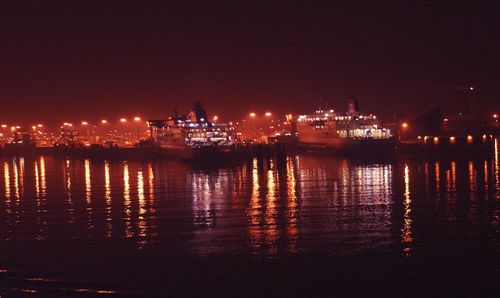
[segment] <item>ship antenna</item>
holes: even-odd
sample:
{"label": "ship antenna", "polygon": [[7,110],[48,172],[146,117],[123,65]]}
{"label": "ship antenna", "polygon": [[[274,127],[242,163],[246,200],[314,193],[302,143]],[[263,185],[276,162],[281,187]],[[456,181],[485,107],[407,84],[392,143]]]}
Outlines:
{"label": "ship antenna", "polygon": [[174,101],[174,115],[177,119],[178,115],[178,111],[177,109],[178,103],[178,101]]}

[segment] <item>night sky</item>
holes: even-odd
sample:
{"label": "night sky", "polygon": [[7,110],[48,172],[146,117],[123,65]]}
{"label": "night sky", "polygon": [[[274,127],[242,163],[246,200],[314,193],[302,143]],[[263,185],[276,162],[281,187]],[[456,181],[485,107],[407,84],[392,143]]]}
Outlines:
{"label": "night sky", "polygon": [[[339,110],[344,110],[346,100],[353,95],[359,97],[362,111],[375,113],[388,120],[394,116],[411,117],[430,109],[441,101],[449,110],[469,96],[474,96],[478,113],[497,108],[500,97],[500,6],[497,1],[437,4],[432,1],[370,1],[369,5],[330,1],[279,2],[271,1],[207,1],[185,4],[163,1],[0,1],[0,122],[21,123],[73,121],[141,115],[146,118],[164,118],[173,112],[174,101],[179,101],[179,111],[188,110],[193,100],[202,100],[210,114],[218,114],[227,120],[240,118],[249,112],[304,113],[312,111],[322,103],[328,102]],[[470,84],[477,88],[473,95],[466,89]]]}

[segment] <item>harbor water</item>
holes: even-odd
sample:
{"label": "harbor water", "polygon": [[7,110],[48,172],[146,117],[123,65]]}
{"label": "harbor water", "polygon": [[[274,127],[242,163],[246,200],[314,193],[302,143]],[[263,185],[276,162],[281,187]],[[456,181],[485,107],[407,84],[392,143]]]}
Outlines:
{"label": "harbor water", "polygon": [[127,160],[84,159],[44,156],[3,158],[0,163],[0,292],[2,297],[116,294],[126,296],[231,295],[244,296],[267,295],[299,295],[358,296],[366,293],[404,295],[423,293],[442,295],[467,293],[488,296],[500,280],[500,182],[498,145],[497,141],[492,157],[472,159],[396,159],[388,161],[345,159],[327,155],[300,154],[288,156],[284,159],[254,158],[236,165],[209,167],[159,159]]}

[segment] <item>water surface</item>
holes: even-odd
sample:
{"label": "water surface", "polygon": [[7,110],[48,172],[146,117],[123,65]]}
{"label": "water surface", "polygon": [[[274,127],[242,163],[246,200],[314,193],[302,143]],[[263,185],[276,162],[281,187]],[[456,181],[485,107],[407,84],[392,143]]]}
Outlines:
{"label": "water surface", "polygon": [[[6,294],[127,294],[131,295],[196,294],[267,294],[289,288],[289,293],[311,294],[337,283],[330,294],[359,295],[360,284],[382,290],[387,286],[396,288],[440,284],[442,276],[451,276],[454,283],[471,279],[489,288],[499,276],[500,228],[500,188],[498,150],[491,159],[465,160],[412,160],[400,159],[388,162],[346,160],[324,155],[292,155],[283,160],[253,159],[239,165],[214,168],[201,168],[180,162],[163,160],[121,161],[66,159],[47,156],[1,159],[0,164],[0,286]],[[446,293],[447,285],[438,289]]]}

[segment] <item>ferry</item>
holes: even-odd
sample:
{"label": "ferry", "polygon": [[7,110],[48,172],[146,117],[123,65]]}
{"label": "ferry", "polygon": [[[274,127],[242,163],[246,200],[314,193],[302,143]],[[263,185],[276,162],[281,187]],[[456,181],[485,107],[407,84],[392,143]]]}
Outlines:
{"label": "ferry", "polygon": [[229,158],[235,151],[235,139],[234,128],[227,124],[211,121],[207,117],[207,113],[200,102],[195,102],[191,111],[185,116],[176,115],[163,120],[149,120],[148,124],[155,149],[160,153],[170,157],[208,161],[216,161],[222,158]]}
{"label": "ferry", "polygon": [[297,120],[296,125],[297,140],[299,147],[308,150],[320,150],[343,153],[350,153],[375,154],[392,152],[396,147],[396,139],[389,128],[383,127],[376,115],[370,114],[363,114],[359,112],[358,104],[356,100],[349,100],[347,112],[343,113],[339,113],[332,109],[326,110],[319,108],[314,114],[306,115],[300,115]]}

